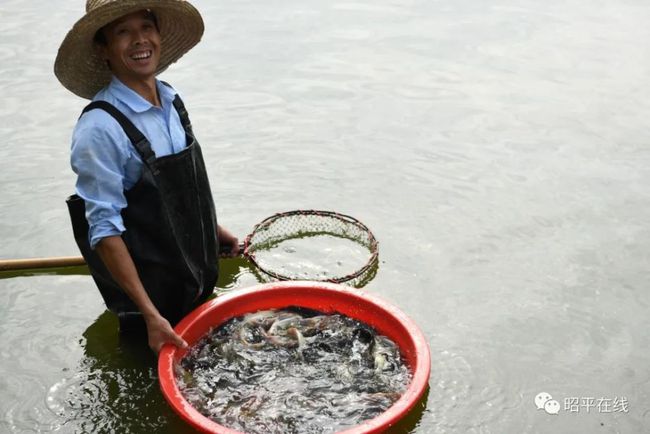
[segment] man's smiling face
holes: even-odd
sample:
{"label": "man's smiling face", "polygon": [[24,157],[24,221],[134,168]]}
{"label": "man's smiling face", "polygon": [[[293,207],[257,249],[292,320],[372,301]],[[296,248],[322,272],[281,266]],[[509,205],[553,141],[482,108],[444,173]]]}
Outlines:
{"label": "man's smiling face", "polygon": [[145,81],[154,78],[160,59],[160,35],[154,17],[148,11],[140,11],[123,16],[107,25],[102,30],[106,44],[101,46],[102,55],[109,62],[111,70],[116,77],[126,84]]}

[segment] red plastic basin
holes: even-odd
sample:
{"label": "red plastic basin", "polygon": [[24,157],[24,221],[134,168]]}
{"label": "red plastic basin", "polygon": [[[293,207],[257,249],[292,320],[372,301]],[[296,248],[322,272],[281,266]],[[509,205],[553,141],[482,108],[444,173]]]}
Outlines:
{"label": "red plastic basin", "polygon": [[[371,294],[341,285],[328,283],[294,281],[264,284],[222,295],[201,305],[182,320],[175,329],[191,346],[212,328],[243,314],[270,309],[297,306],[314,309],[326,313],[337,312],[366,323],[391,339],[400,347],[402,355],[413,373],[412,380],[405,393],[384,413],[359,425],[341,432],[347,434],[377,433],[383,431],[408,414],[426,390],[430,372],[430,354],[428,345],[422,333],[415,323],[396,307]],[[159,353],[158,368],[160,385],[164,396],[171,406],[184,420],[195,428],[206,433],[239,434],[240,432],[223,426],[202,415],[185,400],[177,386],[173,367],[187,352],[167,344]]]}

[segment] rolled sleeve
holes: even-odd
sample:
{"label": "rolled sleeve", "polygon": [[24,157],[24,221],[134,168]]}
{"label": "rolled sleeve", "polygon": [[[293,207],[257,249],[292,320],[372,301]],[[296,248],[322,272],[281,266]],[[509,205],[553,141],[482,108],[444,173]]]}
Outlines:
{"label": "rolled sleeve", "polygon": [[85,114],[80,120],[73,134],[71,154],[71,164],[73,171],[77,174],[76,191],[79,196],[84,199],[86,206],[86,216],[89,226],[89,241],[93,250],[101,239],[110,236],[119,235],[126,230],[120,212],[128,205],[124,195],[126,162],[129,157],[128,148],[128,140],[117,123],[113,119],[106,119],[107,114],[100,110],[95,110]]}

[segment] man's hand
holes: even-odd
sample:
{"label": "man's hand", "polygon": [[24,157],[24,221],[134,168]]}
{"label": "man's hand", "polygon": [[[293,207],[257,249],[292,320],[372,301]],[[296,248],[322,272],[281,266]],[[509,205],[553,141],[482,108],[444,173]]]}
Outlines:
{"label": "man's hand", "polygon": [[158,314],[149,317],[145,317],[145,321],[148,333],[148,343],[151,349],[157,354],[165,343],[170,343],[180,348],[187,348],[188,344],[177,334],[175,332],[168,321],[163,317]]}
{"label": "man's hand", "polygon": [[[229,252],[229,256],[234,257],[239,254],[239,242],[237,237],[221,226],[219,224],[217,227],[217,235],[220,245],[225,251]],[[229,249],[225,248],[227,245]]]}
{"label": "man's hand", "polygon": [[157,354],[165,343],[170,343],[182,348],[186,348],[187,344],[180,336],[176,334],[168,321],[162,317],[150,299],[140,279],[135,266],[126,246],[120,236],[111,236],[101,240],[97,246],[96,250],[114,279],[124,290],[143,315],[147,327],[149,347]]}

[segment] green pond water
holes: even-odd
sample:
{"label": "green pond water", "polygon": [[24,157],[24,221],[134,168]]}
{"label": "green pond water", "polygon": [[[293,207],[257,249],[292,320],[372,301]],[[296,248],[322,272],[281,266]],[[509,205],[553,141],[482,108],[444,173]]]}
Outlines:
{"label": "green pond water", "polygon": [[[181,91],[204,152],[221,224],[243,238],[257,222],[274,213],[296,209],[326,209],[354,216],[371,228],[379,243],[379,267],[363,289],[399,307],[420,326],[429,343],[432,362],[428,393],[394,433],[641,433],[650,431],[650,132],[650,3],[642,0],[586,1],[489,0],[224,1],[194,0],[207,25],[202,42],[160,76]],[[155,356],[139,340],[122,338],[84,268],[0,274],[0,433],[192,433],[167,404],[158,387]],[[64,201],[73,192],[74,176],[68,165],[71,130],[85,102],[61,87],[51,71],[58,46],[84,9],[82,0],[4,0],[0,8],[0,139],[0,259],[77,255]],[[243,258],[223,260],[218,292],[229,292],[259,283],[259,278]],[[553,415],[535,399],[543,391],[560,405]]]}

